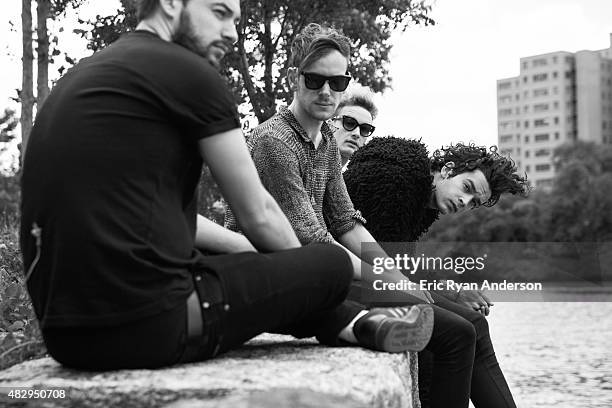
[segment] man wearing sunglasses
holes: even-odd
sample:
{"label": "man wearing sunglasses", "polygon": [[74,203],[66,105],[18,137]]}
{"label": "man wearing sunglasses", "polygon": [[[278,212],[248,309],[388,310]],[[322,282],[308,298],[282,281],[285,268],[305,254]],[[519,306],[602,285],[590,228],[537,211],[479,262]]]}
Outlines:
{"label": "man wearing sunglasses", "polygon": [[[263,184],[276,200],[286,215],[302,244],[329,243],[342,247],[351,258],[355,279],[362,279],[362,261],[371,264],[374,257],[387,257],[364,226],[365,220],[352,205],[342,178],[338,148],[327,120],[334,116],[342,96],[350,81],[348,70],[350,51],[350,40],[332,29],[324,28],[316,24],[310,24],[297,36],[292,45],[287,80],[295,96],[289,107],[281,107],[276,115],[253,130],[246,141]],[[429,338],[430,327],[432,323],[430,306],[421,304],[410,310],[409,317],[415,324],[409,334],[414,340],[410,349],[422,348]],[[406,281],[400,271],[395,270],[383,276],[392,281]],[[429,303],[428,293],[415,290],[416,303]],[[226,227],[236,230],[238,226],[231,212],[226,213]],[[361,242],[371,242],[377,247],[368,253],[361,254]],[[365,273],[364,277],[374,277],[373,273]]]}
{"label": "man wearing sunglasses", "polygon": [[353,154],[365,144],[366,138],[373,135],[375,128],[372,123],[378,112],[371,96],[371,92],[364,88],[359,86],[352,86],[350,90],[346,92],[340,103],[335,116],[330,121],[332,128],[335,128],[334,134],[340,154],[342,167],[344,168]]}

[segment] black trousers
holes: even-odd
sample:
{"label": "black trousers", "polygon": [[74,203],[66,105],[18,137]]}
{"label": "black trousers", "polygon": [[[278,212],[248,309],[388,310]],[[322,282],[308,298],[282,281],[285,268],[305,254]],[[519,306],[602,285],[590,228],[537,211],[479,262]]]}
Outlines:
{"label": "black trousers", "polygon": [[[419,353],[419,394],[423,408],[468,408],[470,398],[476,408],[516,408],[512,395],[496,358],[489,332],[488,324],[485,317],[475,311],[451,301],[431,291],[434,302],[434,326],[431,339],[424,351]],[[375,306],[397,306],[401,304],[410,304],[423,303],[401,291],[385,292],[386,302],[381,301],[381,295],[363,289],[358,284],[354,284],[348,298],[359,301],[369,306],[373,305],[369,301],[376,299]]]}
{"label": "black trousers", "polygon": [[[316,336],[323,344],[336,345],[338,333],[364,308],[356,302],[345,301],[352,278],[352,268],[349,258],[343,250],[333,245],[313,244],[305,247],[270,254],[246,253],[203,257],[193,272],[204,278],[209,286],[199,301],[208,304],[204,316],[205,340],[195,358],[185,356],[187,340],[187,306],[183,304],[157,315],[119,326],[88,328],[80,327],[43,329],[43,336],[50,355],[65,366],[89,370],[108,370],[130,368],[156,368],[194,360],[202,360],[239,346],[251,338],[263,332],[277,332],[302,337]],[[221,293],[222,299],[207,299],[208,294]],[[215,322],[212,326],[206,318]]]}

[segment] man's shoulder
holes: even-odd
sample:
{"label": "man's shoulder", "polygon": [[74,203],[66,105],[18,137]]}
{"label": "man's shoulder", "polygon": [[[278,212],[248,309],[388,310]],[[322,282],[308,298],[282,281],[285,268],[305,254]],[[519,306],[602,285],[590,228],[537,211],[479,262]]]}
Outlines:
{"label": "man's shoulder", "polygon": [[124,34],[115,42],[106,48],[94,54],[89,60],[94,63],[112,63],[119,62],[128,70],[132,70],[141,74],[154,74],[157,80],[163,81],[164,78],[183,78],[192,82],[203,78],[208,79],[210,83],[220,82],[224,84],[221,76],[217,69],[211,65],[209,61],[184,47],[172,42],[163,40],[153,33],[142,31],[137,31]]}
{"label": "man's shoulder", "polygon": [[298,148],[299,145],[296,131],[291,126],[281,115],[278,113],[256,127],[248,136],[247,140],[249,147],[253,147],[263,140],[272,140],[275,142],[283,144],[293,149]]}

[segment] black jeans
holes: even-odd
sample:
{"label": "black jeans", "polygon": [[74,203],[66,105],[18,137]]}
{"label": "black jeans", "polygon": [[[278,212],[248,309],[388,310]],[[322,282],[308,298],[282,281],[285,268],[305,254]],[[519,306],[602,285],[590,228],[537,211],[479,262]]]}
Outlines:
{"label": "black jeans", "polygon": [[[479,313],[449,300],[431,291],[434,302],[434,326],[431,339],[424,351],[419,353],[419,394],[423,408],[468,408],[470,398],[476,408],[516,408],[512,395],[496,358],[490,337],[486,318]],[[394,306],[419,303],[417,299],[398,290],[387,295],[387,302],[376,302],[376,306]],[[353,285],[349,298],[368,304],[368,299],[375,299],[374,295],[370,295],[357,285]]]}
{"label": "black jeans", "polygon": [[[335,345],[339,332],[364,308],[355,302],[345,301],[352,278],[352,268],[349,258],[343,250],[334,245],[315,244],[304,247],[270,254],[248,253],[202,257],[194,272],[204,276],[223,293],[224,298],[214,317],[218,324],[214,336],[205,336],[211,341],[203,345],[197,360],[212,357],[211,350],[223,352],[239,346],[251,338],[263,332],[273,332],[289,334],[299,337],[315,336],[324,344]],[[183,357],[187,341],[187,309],[184,303],[171,310],[120,326],[87,328],[80,327],[43,329],[43,335],[50,355],[64,365],[78,369],[103,370],[130,368],[157,368],[187,361]],[[203,327],[208,327],[206,320]]]}

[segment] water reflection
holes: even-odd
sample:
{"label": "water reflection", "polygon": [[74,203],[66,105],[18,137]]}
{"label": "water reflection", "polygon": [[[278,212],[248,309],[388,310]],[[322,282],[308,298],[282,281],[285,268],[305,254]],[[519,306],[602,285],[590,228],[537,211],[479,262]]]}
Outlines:
{"label": "water reflection", "polygon": [[612,408],[612,303],[550,303],[496,303],[489,318],[491,333],[498,357],[519,408]]}

